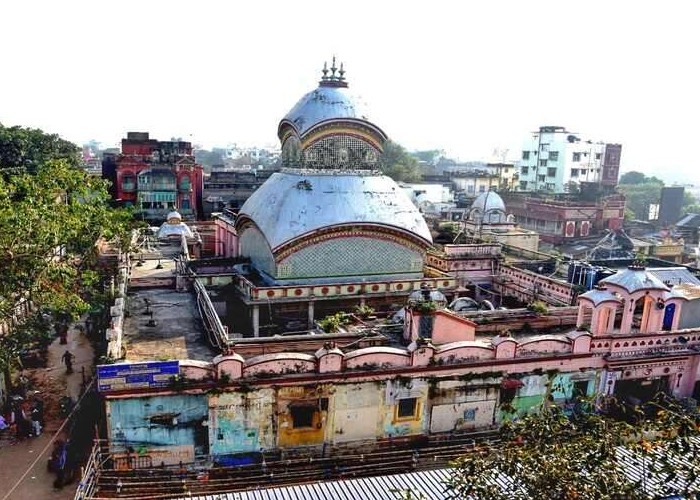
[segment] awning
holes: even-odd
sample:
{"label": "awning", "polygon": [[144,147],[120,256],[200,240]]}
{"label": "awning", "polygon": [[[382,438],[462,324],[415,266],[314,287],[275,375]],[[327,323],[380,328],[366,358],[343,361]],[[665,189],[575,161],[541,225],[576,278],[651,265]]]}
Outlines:
{"label": "awning", "polygon": [[508,379],[504,379],[501,383],[501,388],[506,389],[517,389],[524,386],[523,382],[517,379],[507,378]]}

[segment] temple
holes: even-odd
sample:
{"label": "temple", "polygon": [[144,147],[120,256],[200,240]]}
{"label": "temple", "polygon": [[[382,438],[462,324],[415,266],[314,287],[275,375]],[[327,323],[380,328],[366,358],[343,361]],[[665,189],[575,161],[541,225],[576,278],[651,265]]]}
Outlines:
{"label": "temple", "polygon": [[[385,132],[369,120],[364,107],[351,95],[343,65],[324,68],[318,87],[301,98],[277,126],[285,166],[253,193],[236,216],[223,215],[209,224],[190,227],[173,213],[156,234],[140,236],[140,251],[122,260],[118,292],[107,337],[112,364],[98,366],[98,381],[105,411],[107,449],[116,470],[186,467],[192,476],[215,464],[219,473],[234,477],[241,472],[232,466],[256,456],[257,463],[283,465],[290,453],[327,461],[350,449],[371,453],[417,443],[435,445],[496,430],[504,421],[549,401],[571,410],[581,396],[613,395],[629,405],[645,401],[659,392],[687,401],[699,397],[700,285],[696,268],[674,268],[680,282],[671,282],[640,262],[628,262],[587,289],[557,277],[565,263],[522,247],[514,258],[494,235],[512,223],[498,194],[485,192],[470,209],[471,244],[436,245],[422,216],[394,181],[381,174]],[[140,484],[136,474],[120,473],[121,492],[155,493],[157,486]],[[94,477],[103,493],[114,490],[117,476],[102,473]],[[437,453],[430,467],[445,463],[451,455]],[[370,476],[373,465],[368,461],[357,473]],[[188,492],[210,492],[191,482]],[[207,247],[214,257],[197,258]],[[478,238],[490,230],[495,239]]]}

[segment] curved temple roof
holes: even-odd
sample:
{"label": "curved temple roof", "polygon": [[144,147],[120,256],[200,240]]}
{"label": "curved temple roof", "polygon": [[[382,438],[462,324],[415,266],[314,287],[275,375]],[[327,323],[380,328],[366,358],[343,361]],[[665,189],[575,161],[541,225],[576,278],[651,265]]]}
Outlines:
{"label": "curved temple roof", "polygon": [[628,293],[633,293],[639,290],[654,289],[669,291],[669,287],[664,284],[661,280],[648,271],[643,267],[631,267],[625,270],[620,271],[615,274],[600,281],[600,284],[611,284],[619,286],[625,289]]}
{"label": "curved temple roof", "polygon": [[379,224],[405,230],[414,234],[428,243],[432,242],[430,231],[423,217],[403,191],[389,177],[376,175],[355,175],[281,172],[273,174],[245,203],[239,212],[239,220],[247,216],[259,227],[273,250],[302,235],[329,226],[358,223]]}
{"label": "curved temple roof", "polygon": [[620,299],[608,290],[600,290],[594,289],[579,295],[579,299],[587,299],[592,302],[596,306],[604,302],[613,302],[620,303],[621,301]]}
{"label": "curved temple roof", "polygon": [[280,126],[284,123],[289,121],[295,128],[300,136],[316,125],[324,121],[333,119],[352,118],[368,121],[366,107],[358,98],[353,96],[346,87],[319,86],[319,87],[303,96],[282,120]]}
{"label": "curved temple roof", "polygon": [[477,209],[484,213],[494,210],[505,212],[505,205],[501,197],[494,191],[487,191],[478,195],[472,204],[470,209]]}

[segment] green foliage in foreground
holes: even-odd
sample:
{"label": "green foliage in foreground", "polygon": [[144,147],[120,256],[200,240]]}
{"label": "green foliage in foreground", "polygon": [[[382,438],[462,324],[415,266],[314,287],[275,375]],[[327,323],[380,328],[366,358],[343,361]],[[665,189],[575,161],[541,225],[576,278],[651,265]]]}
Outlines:
{"label": "green foliage in foreground", "polygon": [[[545,405],[539,412],[504,424],[497,444],[482,444],[455,462],[449,488],[459,498],[506,500],[558,499],[565,500],[611,499],[627,500],[652,498],[677,494],[689,496],[700,492],[700,448],[697,416],[688,414],[675,402],[661,401],[615,419],[596,412],[578,411],[568,416],[556,405]],[[632,465],[643,467],[646,473],[634,481],[624,471]],[[658,486],[650,487],[654,477]]]}
{"label": "green foliage in foreground", "polygon": [[71,318],[76,318],[102,299],[103,285],[109,271],[99,270],[96,242],[107,239],[124,250],[128,246],[131,224],[131,212],[112,208],[105,181],[89,175],[76,165],[76,146],[55,136],[37,130],[18,127],[7,128],[0,125],[0,322],[15,325],[12,334],[0,338],[0,350],[5,353],[0,359],[0,369],[8,370],[22,348],[46,334],[46,329],[39,331],[30,324],[17,325],[23,318],[15,316],[18,304],[27,300],[35,310],[55,321],[65,323]]}

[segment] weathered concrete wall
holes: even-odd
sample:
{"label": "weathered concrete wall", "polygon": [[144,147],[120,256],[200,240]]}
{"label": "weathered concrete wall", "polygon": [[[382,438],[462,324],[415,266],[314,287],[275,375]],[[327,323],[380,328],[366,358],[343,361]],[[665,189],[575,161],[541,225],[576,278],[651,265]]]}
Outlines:
{"label": "weathered concrete wall", "polygon": [[[428,397],[428,385],[425,379],[411,379],[398,378],[391,380],[386,380],[385,387],[384,404],[380,406],[381,434],[377,437],[391,438],[425,433],[428,428],[428,407],[427,403]],[[415,404],[403,406],[405,401],[415,400]],[[413,405],[413,411],[408,410]],[[403,407],[404,413],[400,413]]]}
{"label": "weathered concrete wall", "polygon": [[210,450],[213,455],[219,455],[255,451],[274,448],[276,444],[275,392],[270,388],[261,388],[253,392],[227,392],[209,397],[209,430]]}
{"label": "weathered concrete wall", "polygon": [[460,431],[480,429],[486,429],[493,426],[499,397],[499,382],[495,379],[476,380],[470,381],[448,380],[436,382],[431,391],[432,396],[430,402],[432,407],[430,423],[430,432],[435,433],[439,432]]}
{"label": "weathered concrete wall", "polygon": [[365,382],[363,383],[336,385],[333,398],[331,414],[332,428],[331,441],[335,443],[363,440],[371,440],[376,438],[378,432],[380,409],[383,403],[384,384],[380,382]]}
{"label": "weathered concrete wall", "polygon": [[302,446],[310,446],[323,444],[325,440],[329,404],[330,388],[324,385],[303,386],[282,387],[277,390],[277,396],[276,405],[279,424],[278,433],[278,446],[284,448]]}
{"label": "weathered concrete wall", "polygon": [[153,466],[162,463],[169,464],[192,461],[196,455],[209,453],[209,441],[206,435],[206,427],[202,425],[208,418],[206,395],[174,394],[166,396],[159,396],[111,400],[107,402],[107,425],[111,451],[116,452],[126,452],[130,447],[137,455],[152,455]]}

